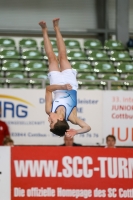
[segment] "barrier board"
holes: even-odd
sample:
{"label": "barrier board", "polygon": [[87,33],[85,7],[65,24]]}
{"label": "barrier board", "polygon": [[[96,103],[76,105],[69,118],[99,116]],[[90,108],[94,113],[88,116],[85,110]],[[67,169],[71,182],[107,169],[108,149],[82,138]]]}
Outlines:
{"label": "barrier board", "polygon": [[12,183],[11,192],[12,200],[27,200],[32,199],[36,200],[47,199],[53,199],[57,200],[65,198],[70,200],[75,199],[93,199],[97,200],[102,199],[112,199],[133,199],[133,153],[132,149],[109,149],[105,148],[67,147],[17,147],[12,149],[12,161],[11,165],[12,169]]}

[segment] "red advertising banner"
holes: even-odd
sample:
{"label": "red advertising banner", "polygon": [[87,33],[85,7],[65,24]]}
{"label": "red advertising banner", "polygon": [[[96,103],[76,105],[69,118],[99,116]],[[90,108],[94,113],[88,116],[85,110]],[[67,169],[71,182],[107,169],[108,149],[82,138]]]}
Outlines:
{"label": "red advertising banner", "polygon": [[12,149],[12,156],[11,167],[12,171],[11,176],[11,192],[12,200],[18,200],[22,199],[26,200],[33,199],[31,200],[52,199],[56,200],[59,199],[86,199],[93,199],[97,200],[102,199],[133,199],[133,149],[119,148],[110,149],[106,148],[73,147],[16,147]]}

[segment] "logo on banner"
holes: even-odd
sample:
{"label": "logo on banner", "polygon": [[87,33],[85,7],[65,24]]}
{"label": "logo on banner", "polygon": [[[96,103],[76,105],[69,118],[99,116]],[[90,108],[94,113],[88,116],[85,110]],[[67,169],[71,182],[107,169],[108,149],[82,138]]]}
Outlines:
{"label": "logo on banner", "polygon": [[[59,177],[72,178],[70,177],[79,178],[83,177],[86,178],[91,178],[94,176],[95,172],[99,172],[100,179],[101,178],[129,178],[133,178],[132,169],[133,162],[133,158],[125,158],[117,157],[119,158],[103,157],[97,157],[98,162],[99,166],[95,167],[92,168],[93,162],[94,162],[92,157],[88,156],[83,157],[83,158],[79,156],[74,156],[73,158],[70,156],[66,156],[62,157],[62,165],[63,167],[61,171],[58,171],[59,161],[57,160],[15,160],[14,163],[15,173],[16,177]],[[83,166],[81,167],[83,168],[79,168],[79,165]]]}
{"label": "logo on banner", "polygon": [[[1,117],[6,118],[10,113],[10,115],[13,119],[15,117],[19,118],[23,118],[27,117],[28,113],[28,106],[34,106],[31,103],[21,98],[15,97],[16,96],[4,95],[0,95],[0,98],[6,99],[8,100],[0,101],[0,107],[2,107],[2,110]],[[14,100],[19,102],[20,103],[15,103],[13,102]]]}

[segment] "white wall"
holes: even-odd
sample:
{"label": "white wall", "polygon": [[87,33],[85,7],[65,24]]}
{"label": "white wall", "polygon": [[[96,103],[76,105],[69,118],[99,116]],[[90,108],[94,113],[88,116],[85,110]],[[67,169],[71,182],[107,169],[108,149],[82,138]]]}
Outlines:
{"label": "white wall", "polygon": [[[116,5],[116,0],[108,0],[108,10],[109,24],[109,28],[111,29],[115,29],[116,23],[115,25],[116,17],[116,10],[115,3]],[[133,0],[129,0],[129,32],[133,32]]]}
{"label": "white wall", "polygon": [[92,28],[96,28],[96,20],[95,5],[95,1],[93,0],[66,0],[68,1],[62,0],[29,0],[21,0],[23,1],[17,0],[0,0],[0,29],[9,29],[24,30],[22,29],[30,30],[34,30],[39,29],[38,22],[41,20],[45,20],[48,24],[48,28],[53,30],[52,25],[52,19],[56,17],[60,17],[61,18],[60,25],[61,29],[64,30],[81,30],[79,31],[85,30],[89,28],[94,29]]}
{"label": "white wall", "polygon": [[108,5],[107,3],[108,7],[108,25],[109,29],[115,29],[116,25],[115,23],[116,19],[116,5],[115,7],[116,0],[108,0]]}
{"label": "white wall", "polygon": [[[85,31],[88,29],[93,29],[97,28],[96,4],[95,5],[96,0],[54,0],[21,0],[23,1],[17,0],[0,0],[0,30],[4,29],[11,30],[11,29],[16,30],[39,30],[38,22],[41,20],[47,20],[49,30],[53,30],[52,23],[52,19],[56,17],[60,17],[61,19],[60,24],[61,30],[66,31]],[[105,0],[108,1],[108,19],[109,23],[108,25],[110,29],[115,29],[116,11],[115,5],[117,0]],[[130,32],[133,32],[133,0],[129,0],[129,28]]]}
{"label": "white wall", "polygon": [[129,28],[130,32],[133,32],[133,0],[129,0]]}

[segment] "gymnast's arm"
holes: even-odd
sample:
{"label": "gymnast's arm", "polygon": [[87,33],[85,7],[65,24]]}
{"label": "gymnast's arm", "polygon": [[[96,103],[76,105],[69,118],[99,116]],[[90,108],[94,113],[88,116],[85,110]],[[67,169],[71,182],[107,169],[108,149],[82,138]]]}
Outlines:
{"label": "gymnast's arm", "polygon": [[73,117],[75,118],[71,119],[73,120],[69,119],[71,123],[75,124],[80,126],[81,128],[77,130],[73,129],[71,129],[67,130],[66,135],[66,136],[71,137],[72,137],[78,134],[89,132],[91,129],[91,128],[87,123],[80,119],[76,116]]}
{"label": "gymnast's arm", "polygon": [[50,114],[52,106],[52,92],[56,90],[71,90],[72,88],[73,87],[69,84],[64,84],[66,85],[50,85],[46,87],[45,100],[45,110],[48,115]]}
{"label": "gymnast's arm", "polygon": [[52,92],[56,90],[71,90],[72,88],[73,87],[69,84],[66,84],[62,85],[50,85],[46,87],[46,91]]}

